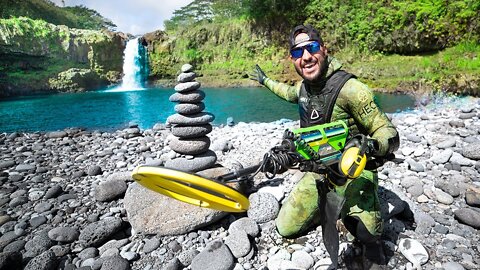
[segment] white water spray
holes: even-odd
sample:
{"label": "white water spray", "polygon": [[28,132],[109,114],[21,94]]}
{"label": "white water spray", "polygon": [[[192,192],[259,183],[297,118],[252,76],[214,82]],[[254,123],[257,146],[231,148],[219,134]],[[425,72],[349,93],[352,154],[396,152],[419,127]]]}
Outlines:
{"label": "white water spray", "polygon": [[124,53],[124,58],[123,71],[124,75],[122,79],[122,85],[114,90],[140,90],[144,89],[144,83],[148,74],[148,66],[147,51],[143,45],[139,44],[139,37],[128,41]]}

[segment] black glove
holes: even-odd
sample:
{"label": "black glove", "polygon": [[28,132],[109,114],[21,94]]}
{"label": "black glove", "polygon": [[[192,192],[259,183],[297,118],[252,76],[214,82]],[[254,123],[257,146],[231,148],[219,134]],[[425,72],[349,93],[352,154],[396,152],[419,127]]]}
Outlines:
{"label": "black glove", "polygon": [[258,81],[260,84],[264,85],[264,82],[267,77],[263,71],[258,64],[256,64],[254,69],[252,73],[249,74],[249,78],[252,80]]}
{"label": "black glove", "polygon": [[376,156],[378,153],[380,149],[379,148],[379,144],[377,140],[369,138],[366,138],[366,136],[362,134],[358,134],[348,141],[344,148],[347,149],[350,147],[354,146],[358,147],[362,151],[369,157]]}
{"label": "black glove", "polygon": [[367,149],[366,153],[370,156],[377,156],[380,149],[380,147],[378,141],[374,139],[367,139]]}

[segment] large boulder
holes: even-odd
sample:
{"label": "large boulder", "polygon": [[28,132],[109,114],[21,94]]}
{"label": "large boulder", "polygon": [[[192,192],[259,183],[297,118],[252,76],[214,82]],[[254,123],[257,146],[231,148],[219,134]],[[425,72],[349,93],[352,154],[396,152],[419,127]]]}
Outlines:
{"label": "large boulder", "polygon": [[[215,222],[226,216],[226,212],[219,211],[200,207],[185,203],[157,193],[146,188],[137,183],[133,183],[128,187],[124,200],[124,205],[127,212],[128,219],[136,233],[155,234],[162,236],[184,234],[207,225]],[[215,168],[196,173],[211,179],[228,172],[227,168]]]}

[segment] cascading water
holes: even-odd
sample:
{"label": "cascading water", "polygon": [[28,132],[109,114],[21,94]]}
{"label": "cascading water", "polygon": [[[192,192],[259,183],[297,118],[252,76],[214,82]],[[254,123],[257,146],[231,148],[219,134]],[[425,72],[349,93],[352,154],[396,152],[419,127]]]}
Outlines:
{"label": "cascading water", "polygon": [[124,75],[122,80],[122,84],[119,88],[119,90],[137,90],[144,89],[144,83],[146,80],[149,72],[148,65],[148,56],[146,48],[139,42],[139,37],[128,41],[124,53],[124,58],[123,71]]}

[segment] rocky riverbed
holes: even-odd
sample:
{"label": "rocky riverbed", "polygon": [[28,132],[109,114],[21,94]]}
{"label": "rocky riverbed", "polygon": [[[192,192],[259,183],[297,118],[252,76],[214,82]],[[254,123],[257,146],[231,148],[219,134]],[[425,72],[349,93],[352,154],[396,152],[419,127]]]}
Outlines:
{"label": "rocky riverbed", "polygon": [[[290,170],[272,180],[267,180],[263,174],[257,175],[249,188],[251,207],[246,214],[224,214],[208,224],[177,235],[151,234],[140,223],[132,227],[131,214],[127,211],[132,203],[130,193],[141,188],[130,178],[130,172],[139,164],[161,165],[176,155],[168,148],[168,141],[172,139],[170,130],[160,123],[148,130],[140,130],[135,126],[111,133],[86,131],[74,128],[50,133],[20,133],[0,134],[0,210],[0,269],[140,269],[144,270],[155,269],[326,269],[330,262],[321,238],[321,228],[314,229],[308,235],[292,240],[283,239],[275,231],[274,220],[282,201],[302,175],[300,171]],[[390,115],[401,134],[401,145],[395,156],[405,161],[398,163],[388,162],[379,171],[382,212],[385,223],[384,242],[389,258],[388,269],[478,269],[480,264],[480,105],[479,99],[465,98],[421,107],[414,111]],[[284,130],[298,126],[298,122],[278,121],[273,123],[239,123],[233,126],[215,127],[209,136],[218,159],[217,163],[228,169],[253,165],[259,162],[266,151],[279,143]],[[341,257],[350,251],[351,236],[342,231],[340,248]],[[142,204],[145,197],[136,196],[137,203]]]}

